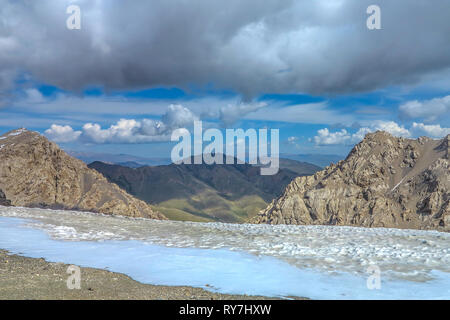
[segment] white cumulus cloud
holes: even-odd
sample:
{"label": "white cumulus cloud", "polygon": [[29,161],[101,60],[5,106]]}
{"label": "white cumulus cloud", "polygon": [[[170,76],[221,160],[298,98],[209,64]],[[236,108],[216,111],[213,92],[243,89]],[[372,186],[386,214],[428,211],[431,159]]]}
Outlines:
{"label": "white cumulus cloud", "polygon": [[379,131],[377,130],[384,131],[385,131],[395,136],[400,137],[410,137],[411,135],[410,131],[402,126],[393,121],[378,121],[368,128],[365,128],[366,131],[371,130],[370,132]]}
{"label": "white cumulus cloud", "polygon": [[316,145],[346,145],[353,144],[357,143],[362,140],[367,133],[378,131],[385,131],[395,136],[406,137],[412,136],[411,135],[410,131],[402,126],[398,125],[396,122],[390,121],[376,121],[371,126],[365,127],[360,128],[357,132],[352,134],[345,129],[341,129],[340,131],[332,132],[327,128],[322,129],[318,130],[317,135],[312,139]]}
{"label": "white cumulus cloud", "polygon": [[427,123],[436,120],[439,116],[444,115],[450,113],[450,95],[440,98],[435,98],[430,100],[420,101],[416,100],[407,102],[399,106],[399,110],[402,117],[413,119],[424,119]]}
{"label": "white cumulus cloud", "polygon": [[422,123],[418,123],[414,122],[411,128],[411,129],[417,137],[418,136],[423,135],[432,137],[437,138],[441,138],[449,134],[450,134],[450,128],[444,128],[439,125],[426,125]]}
{"label": "white cumulus cloud", "polygon": [[137,120],[133,119],[121,119],[116,123],[107,128],[102,128],[100,124],[96,123],[88,123],[84,124],[81,131],[74,131],[72,127],[53,124],[50,129],[46,130],[45,133],[48,138],[56,142],[73,142],[77,140],[86,143],[105,144],[112,143],[143,143],[169,141],[173,130],[180,128],[192,126],[193,122],[199,118],[187,108],[180,105],[170,105],[165,113],[160,120],[148,119]]}
{"label": "white cumulus cloud", "polygon": [[351,135],[346,131],[348,130],[343,129],[340,131],[334,132],[330,132],[328,128],[323,128],[325,129],[320,129],[317,133],[318,135],[313,138],[316,145],[330,145],[347,144],[351,139]]}
{"label": "white cumulus cloud", "polygon": [[385,131],[397,137],[413,137],[426,136],[434,138],[441,138],[449,134],[450,134],[450,128],[442,127],[438,124],[430,125],[414,122],[410,128],[408,129],[392,121],[376,121],[374,124],[369,126],[360,128],[356,133],[351,134],[345,128],[340,131],[332,132],[327,128],[318,130],[317,135],[312,140],[317,145],[348,145],[357,143],[363,139],[367,133],[378,131]]}
{"label": "white cumulus cloud", "polygon": [[63,126],[62,126],[54,124],[50,128],[45,131],[45,135],[51,140],[55,142],[62,143],[72,142],[78,139],[80,136],[82,132],[80,131],[74,131],[72,127],[68,126],[69,125]]}

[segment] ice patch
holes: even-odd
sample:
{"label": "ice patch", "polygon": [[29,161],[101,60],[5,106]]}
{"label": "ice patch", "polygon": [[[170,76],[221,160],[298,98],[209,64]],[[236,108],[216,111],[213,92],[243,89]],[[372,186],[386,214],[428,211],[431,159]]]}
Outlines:
{"label": "ice patch", "polygon": [[[274,296],[296,295],[319,299],[357,298],[414,299],[450,298],[449,234],[432,231],[316,226],[291,226],[241,225],[214,223],[189,223],[126,218],[76,212],[0,207],[0,243],[0,247],[36,257],[43,257],[49,260],[107,269],[127,274],[139,281],[156,284],[203,286],[207,284],[222,292],[256,294]],[[381,269],[382,290],[370,290],[366,288],[367,266],[375,264]],[[21,219],[1,218],[14,217]]]}
{"label": "ice patch", "polygon": [[292,226],[246,225],[215,223],[197,223],[124,218],[76,212],[13,208],[0,209],[0,216],[33,218],[34,222],[29,223],[30,227],[45,230],[53,239],[77,241],[137,240],[170,247],[189,247],[211,249],[225,249],[248,252],[257,255],[271,256],[285,261],[297,267],[318,269],[322,271],[333,272],[337,270],[360,275],[365,274],[367,267],[372,264],[378,265],[383,271],[384,276],[393,279],[406,279],[416,281],[431,280],[430,271],[435,270],[450,272],[450,256],[449,252],[450,234],[431,231],[388,229],[379,228],[375,229],[327,226]]}

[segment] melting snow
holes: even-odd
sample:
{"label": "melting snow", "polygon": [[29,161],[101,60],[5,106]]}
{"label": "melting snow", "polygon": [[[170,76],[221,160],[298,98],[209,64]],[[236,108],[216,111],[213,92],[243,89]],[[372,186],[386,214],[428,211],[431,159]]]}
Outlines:
{"label": "melting snow", "polygon": [[24,128],[20,129],[14,131],[7,135],[10,136],[16,136],[21,134],[28,131],[26,130],[28,129],[22,129]]}

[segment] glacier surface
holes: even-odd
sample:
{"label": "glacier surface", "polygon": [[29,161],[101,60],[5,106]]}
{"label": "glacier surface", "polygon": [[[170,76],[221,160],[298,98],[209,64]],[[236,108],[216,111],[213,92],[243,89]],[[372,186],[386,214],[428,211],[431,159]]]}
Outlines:
{"label": "glacier surface", "polygon": [[[431,231],[323,226],[283,226],[163,221],[108,216],[90,213],[10,207],[0,207],[0,248],[31,257],[44,258],[51,261],[109,270],[126,274],[138,281],[153,284],[194,286],[225,293],[261,295],[282,297],[297,296],[315,299],[450,299],[450,234]],[[367,288],[368,267],[374,265],[380,269],[381,288],[371,290]]]}

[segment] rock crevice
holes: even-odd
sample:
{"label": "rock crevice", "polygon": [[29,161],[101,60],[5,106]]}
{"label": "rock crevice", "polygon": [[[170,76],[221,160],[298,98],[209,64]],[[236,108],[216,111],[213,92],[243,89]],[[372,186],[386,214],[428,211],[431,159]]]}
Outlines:
{"label": "rock crevice", "polygon": [[11,206],[11,202],[7,199],[6,198],[6,197],[3,191],[1,189],[0,192],[0,206]]}

